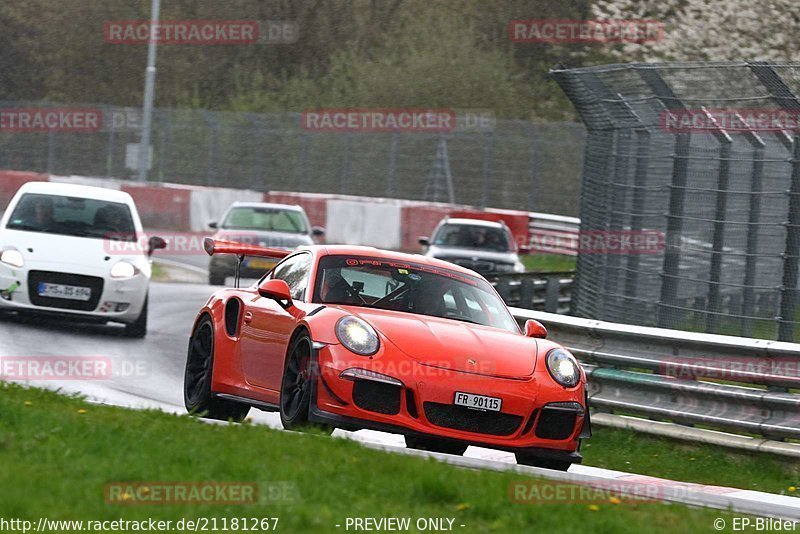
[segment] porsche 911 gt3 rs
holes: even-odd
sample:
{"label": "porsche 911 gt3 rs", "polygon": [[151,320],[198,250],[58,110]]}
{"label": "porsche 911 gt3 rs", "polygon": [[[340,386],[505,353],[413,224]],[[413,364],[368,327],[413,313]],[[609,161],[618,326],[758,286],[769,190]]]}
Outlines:
{"label": "porsche 911 gt3 rs", "polygon": [[461,455],[470,444],[513,451],[519,463],[561,469],[580,461],[579,441],[590,435],[585,373],[570,352],[546,338],[545,327],[529,320],[522,331],[494,288],[476,272],[440,260],[365,247],[316,245],[291,252],[206,239],[208,253],[283,258],[274,268],[251,287],[218,289],[200,311],[192,328],[185,374],[184,398],[187,411],[212,418],[242,420],[252,407],[279,412],[284,428],[301,429],[310,425],[350,430],[373,429],[403,434],[409,447]]}

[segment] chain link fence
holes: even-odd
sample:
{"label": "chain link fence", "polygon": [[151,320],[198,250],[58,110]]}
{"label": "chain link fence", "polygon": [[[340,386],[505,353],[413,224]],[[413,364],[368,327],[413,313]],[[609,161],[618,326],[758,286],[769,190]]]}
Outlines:
{"label": "chain link fence", "polygon": [[576,315],[610,321],[792,341],[796,339],[798,266],[800,255],[800,140],[797,120],[800,107],[800,65],[756,63],[684,63],[676,64],[634,64],[572,69],[557,67],[551,73],[577,109],[588,130],[580,211],[583,232],[663,232],[664,246],[652,253],[601,254],[580,250],[572,307]]}
{"label": "chain link fence", "polygon": [[[548,123],[492,119],[492,127],[443,133],[397,132],[310,131],[301,126],[301,113],[255,113],[213,112],[200,110],[156,109],[153,116],[152,155],[149,180],[155,181],[255,189],[334,193],[448,202],[485,207],[543,211],[566,215],[577,215],[585,129],[579,123]],[[103,126],[96,131],[16,131],[0,128],[0,168],[28,170],[61,174],[134,178],[132,151],[140,136],[140,110],[99,105],[84,106],[18,102],[0,102],[0,111],[47,107],[100,109]]]}

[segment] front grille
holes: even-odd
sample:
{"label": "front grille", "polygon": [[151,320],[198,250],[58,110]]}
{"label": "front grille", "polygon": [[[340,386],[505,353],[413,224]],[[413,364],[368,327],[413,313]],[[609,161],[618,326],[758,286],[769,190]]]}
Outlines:
{"label": "front grille", "polygon": [[[37,306],[41,306],[82,311],[93,311],[97,306],[103,292],[104,280],[99,277],[88,276],[65,273],[33,270],[28,273],[28,292],[31,303]],[[84,301],[38,296],[38,286],[40,282],[88,287],[92,290],[89,301]]]}
{"label": "front grille", "polygon": [[541,411],[536,427],[535,433],[537,437],[545,439],[561,440],[566,439],[574,432],[577,416],[583,412],[583,408],[577,403],[553,403],[544,407]]}
{"label": "front grille", "polygon": [[399,386],[368,380],[356,380],[353,389],[353,401],[356,406],[362,409],[378,413],[390,415],[395,415],[399,413],[401,401],[401,389]]}
{"label": "front grille", "polygon": [[519,427],[523,420],[521,416],[498,412],[486,412],[455,405],[437,403],[428,401],[423,403],[425,415],[429,422],[437,426],[458,430],[491,435],[504,436],[513,434]]}

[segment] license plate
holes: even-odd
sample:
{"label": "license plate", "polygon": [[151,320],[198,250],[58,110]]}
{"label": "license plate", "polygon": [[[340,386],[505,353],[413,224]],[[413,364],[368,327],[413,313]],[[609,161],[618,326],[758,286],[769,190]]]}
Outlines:
{"label": "license plate", "polygon": [[38,295],[44,297],[86,301],[90,300],[91,296],[91,288],[86,287],[40,282],[37,289]]}
{"label": "license plate", "polygon": [[244,267],[252,269],[258,269],[269,270],[277,263],[274,261],[260,259],[246,259],[243,263]]}
{"label": "license plate", "polygon": [[502,399],[500,398],[486,396],[460,392],[456,392],[454,404],[457,405],[479,410],[492,411],[501,411]]}

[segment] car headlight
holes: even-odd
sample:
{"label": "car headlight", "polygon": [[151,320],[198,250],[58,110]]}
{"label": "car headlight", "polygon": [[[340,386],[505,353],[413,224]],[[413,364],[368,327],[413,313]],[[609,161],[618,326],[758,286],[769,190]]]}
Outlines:
{"label": "car headlight", "polygon": [[546,366],[550,374],[555,381],[562,386],[570,388],[575,386],[579,383],[581,374],[579,364],[573,355],[564,349],[560,348],[550,350],[546,357]]}
{"label": "car headlight", "polygon": [[367,356],[374,354],[378,351],[380,342],[377,334],[373,328],[366,322],[354,316],[345,316],[337,321],[335,328],[336,336],[345,347],[356,354]]}
{"label": "car headlight", "polygon": [[129,278],[134,276],[137,271],[135,267],[131,264],[125,261],[120,261],[113,265],[110,272],[110,276],[113,278]]}
{"label": "car headlight", "polygon": [[519,273],[523,273],[525,272],[525,268],[524,264],[520,262],[516,262],[514,265],[514,272]]}
{"label": "car headlight", "polygon": [[8,249],[0,253],[0,262],[19,268],[23,267],[24,261],[22,254],[18,250],[14,249]]}

